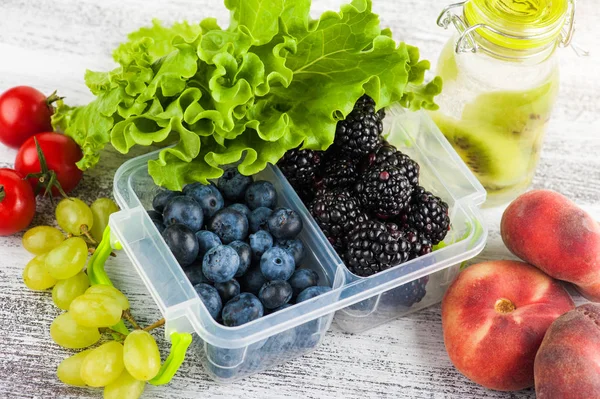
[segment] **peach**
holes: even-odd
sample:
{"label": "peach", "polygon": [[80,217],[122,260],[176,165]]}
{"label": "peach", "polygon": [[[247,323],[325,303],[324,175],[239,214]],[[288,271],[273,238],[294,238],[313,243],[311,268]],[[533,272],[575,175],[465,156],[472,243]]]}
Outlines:
{"label": "peach", "polygon": [[581,399],[600,398],[600,306],[593,304],[585,304],[559,317],[548,329],[535,359],[535,383],[536,395],[538,399]]}
{"label": "peach", "polygon": [[556,318],[575,307],[569,295],[560,283],[530,265],[516,261],[491,261],[473,265],[462,271],[448,289],[442,301],[442,320],[444,340],[449,357],[457,369],[467,377],[477,383],[491,389],[506,391],[520,390],[533,385],[535,355],[547,329]]}
{"label": "peach", "polygon": [[523,260],[539,268],[552,277],[573,283],[584,296],[593,301],[600,301],[600,225],[588,214],[567,198],[556,192],[548,190],[536,190],[524,194],[511,203],[503,214],[501,225],[501,234],[504,242],[510,251]]}

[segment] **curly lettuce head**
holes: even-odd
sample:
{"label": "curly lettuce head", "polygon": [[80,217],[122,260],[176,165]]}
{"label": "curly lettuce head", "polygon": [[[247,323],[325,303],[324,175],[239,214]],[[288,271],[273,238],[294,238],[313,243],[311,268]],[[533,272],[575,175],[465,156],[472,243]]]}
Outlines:
{"label": "curly lettuce head", "polygon": [[129,35],[130,41],[117,48],[113,55],[120,66],[111,72],[87,72],[86,83],[97,99],[85,106],[72,108],[60,103],[52,122],[81,146],[85,157],[77,164],[84,170],[98,163],[101,150],[109,143],[120,152],[126,153],[135,145],[173,145],[163,149],[157,159],[149,162],[149,172],[157,184],[178,191],[186,184],[199,181],[204,183],[223,174],[223,165],[238,162],[240,173],[251,175],[277,162],[287,150],[299,147],[325,151],[333,141],[337,122],[350,113],[355,102],[364,94],[371,96],[380,109],[396,102],[410,109],[437,109],[433,99],[441,91],[441,79],[424,84],[424,75],[430,63],[419,60],[418,49],[393,40],[389,31],[381,29],[378,16],[372,12],[370,0],[356,0],[341,7],[340,12],[326,12],[317,20],[309,19],[310,0],[224,0],[231,13],[231,25],[223,30],[211,17],[194,26],[186,22],[164,27],[158,22]]}

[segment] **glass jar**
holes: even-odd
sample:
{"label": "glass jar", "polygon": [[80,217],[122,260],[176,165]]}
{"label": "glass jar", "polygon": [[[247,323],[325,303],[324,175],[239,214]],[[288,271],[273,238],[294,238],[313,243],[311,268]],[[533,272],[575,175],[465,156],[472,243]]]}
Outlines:
{"label": "glass jar", "polygon": [[[439,17],[438,24],[445,28],[452,24],[457,31],[444,48],[438,61],[437,72],[445,82],[442,93],[436,100],[440,106],[439,111],[432,112],[432,116],[439,128],[475,174],[488,192],[488,206],[507,202],[524,192],[531,183],[539,158],[544,136],[559,89],[559,69],[555,50],[570,43],[573,34],[574,0],[469,0],[446,8]],[[462,12],[457,14],[452,11],[462,6]]]}

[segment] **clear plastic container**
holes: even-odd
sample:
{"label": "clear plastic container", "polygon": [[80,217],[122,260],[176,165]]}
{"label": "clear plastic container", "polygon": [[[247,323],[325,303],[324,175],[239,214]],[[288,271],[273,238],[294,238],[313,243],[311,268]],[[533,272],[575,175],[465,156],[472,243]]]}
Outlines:
{"label": "clear plastic container", "polygon": [[[279,205],[295,209],[303,218],[304,228],[300,236],[308,251],[303,265],[319,273],[320,284],[332,286],[333,291],[238,327],[226,327],[217,323],[210,315],[147,214],[153,197],[158,190],[147,171],[147,161],[156,157],[157,153],[148,154],[131,160],[122,165],[115,175],[114,192],[116,200],[122,210],[110,217],[111,239],[115,247],[117,241],[130,259],[166,319],[166,336],[175,331],[195,333],[192,349],[200,351],[203,365],[210,376],[219,382],[231,382],[265,370],[314,350],[320,343],[334,318],[342,329],[353,332],[361,331],[440,301],[448,285],[456,274],[462,262],[477,255],[484,247],[487,235],[479,210],[486,196],[483,188],[425,113],[408,113],[398,107],[387,112],[385,131],[389,141],[421,164],[422,184],[449,203],[452,228],[445,241],[448,245],[432,253],[368,278],[361,278],[350,273],[329,243],[297,195],[277,167],[269,167],[255,178],[272,181],[279,194]],[[428,275],[427,296],[409,309],[398,303],[393,289]]]}

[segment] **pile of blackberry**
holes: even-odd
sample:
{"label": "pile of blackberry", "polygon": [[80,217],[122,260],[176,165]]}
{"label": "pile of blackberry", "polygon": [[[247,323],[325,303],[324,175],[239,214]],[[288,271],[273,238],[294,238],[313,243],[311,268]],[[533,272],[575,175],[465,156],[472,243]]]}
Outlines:
{"label": "pile of blackberry", "polygon": [[[327,151],[293,150],[288,152],[278,165],[301,197],[326,236],[352,273],[362,277],[367,277],[431,252],[434,246],[444,239],[450,227],[448,204],[419,185],[420,166],[415,161],[382,138],[384,111],[377,111],[373,99],[365,95],[358,100],[352,112],[342,121],[338,122],[334,143]],[[424,296],[427,279],[413,281],[404,303],[417,302]]]}

